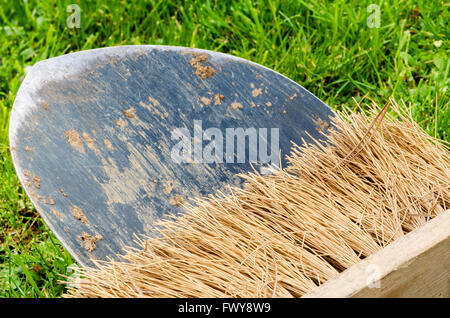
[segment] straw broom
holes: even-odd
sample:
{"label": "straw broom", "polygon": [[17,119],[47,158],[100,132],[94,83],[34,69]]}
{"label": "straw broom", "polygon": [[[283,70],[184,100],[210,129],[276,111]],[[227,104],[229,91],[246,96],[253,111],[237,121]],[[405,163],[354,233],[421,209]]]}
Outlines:
{"label": "straw broom", "polygon": [[[391,100],[381,111],[375,105],[369,115],[342,113],[333,120],[333,128],[328,132],[326,144],[293,145],[287,167],[271,175],[261,175],[255,172],[240,176],[246,180],[243,188],[231,187],[224,193],[219,192],[206,198],[197,198],[194,204],[185,206],[186,214],[160,221],[157,226],[158,237],[141,238],[138,249],[130,248],[122,261],[96,262],[96,268],[76,269],[78,278],[69,279],[67,297],[300,297],[351,266],[423,224],[450,207],[450,158],[448,146],[425,133],[395,101]],[[390,105],[396,117],[386,113]]]}

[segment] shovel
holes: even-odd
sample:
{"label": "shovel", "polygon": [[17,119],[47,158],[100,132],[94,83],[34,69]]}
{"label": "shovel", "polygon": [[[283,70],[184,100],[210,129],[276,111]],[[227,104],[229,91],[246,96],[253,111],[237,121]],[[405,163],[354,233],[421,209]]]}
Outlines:
{"label": "shovel", "polygon": [[70,254],[83,266],[93,266],[93,260],[117,259],[125,247],[136,246],[136,239],[144,235],[151,236],[158,221],[166,217],[183,213],[183,207],[197,197],[225,191],[228,185],[242,185],[238,174],[256,171],[262,174],[272,173],[286,164],[285,158],[294,143],[301,145],[315,139],[324,140],[334,112],[311,93],[283,75],[258,64],[229,55],[205,50],[165,46],[119,46],[78,52],[38,62],[28,72],[17,94],[11,114],[9,134],[12,158],[20,181],[33,204],[46,223]]}

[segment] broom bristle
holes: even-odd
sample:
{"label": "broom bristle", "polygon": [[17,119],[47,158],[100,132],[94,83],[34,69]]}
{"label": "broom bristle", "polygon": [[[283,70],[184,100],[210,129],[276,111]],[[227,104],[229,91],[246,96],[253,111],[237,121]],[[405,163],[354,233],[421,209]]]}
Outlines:
{"label": "broom bristle", "polygon": [[96,262],[97,268],[77,269],[80,278],[69,280],[68,292],[64,297],[299,297],[431,219],[450,207],[450,158],[447,146],[426,134],[394,101],[390,101],[399,120],[389,114],[368,133],[379,111],[375,107],[368,117],[364,113],[344,114],[333,119],[334,128],[329,131],[327,145],[294,146],[288,160],[288,166],[272,175],[247,174],[242,176],[246,181],[243,188],[231,188],[228,194],[220,193],[196,200],[195,204],[186,206],[187,214],[158,222],[159,237],[142,239],[140,249],[130,249],[122,261]]}

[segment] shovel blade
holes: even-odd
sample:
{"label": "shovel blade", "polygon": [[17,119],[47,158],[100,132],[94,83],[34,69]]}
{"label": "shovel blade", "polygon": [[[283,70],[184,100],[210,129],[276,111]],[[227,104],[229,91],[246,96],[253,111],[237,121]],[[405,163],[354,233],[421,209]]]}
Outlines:
{"label": "shovel blade", "polygon": [[195,197],[207,195],[222,189],[228,184],[241,184],[237,174],[256,170],[266,174],[284,164],[293,142],[299,145],[313,137],[322,140],[333,115],[331,109],[305,89],[279,73],[257,64],[233,56],[204,50],[158,46],[127,46],[91,50],[66,55],[39,62],[28,72],[17,94],[10,119],[10,142],[13,161],[21,183],[39,213],[64,246],[81,265],[92,265],[92,259],[116,258],[126,246],[135,246],[135,239],[141,235],[152,235],[156,222],[165,216],[183,212],[183,204],[188,203]]}

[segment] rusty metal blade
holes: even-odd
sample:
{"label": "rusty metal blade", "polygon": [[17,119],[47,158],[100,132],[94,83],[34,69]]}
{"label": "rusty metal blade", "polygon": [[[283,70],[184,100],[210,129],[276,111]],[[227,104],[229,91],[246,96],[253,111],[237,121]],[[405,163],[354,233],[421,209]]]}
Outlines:
{"label": "rusty metal blade", "polygon": [[[226,184],[240,184],[236,174],[266,168],[272,153],[262,151],[275,141],[278,130],[278,148],[282,166],[293,142],[299,144],[310,139],[308,134],[318,139],[325,138],[320,132],[329,126],[329,117],[334,115],[330,108],[298,84],[278,73],[260,65],[229,55],[204,50],[159,46],[124,46],[85,51],[66,55],[39,62],[30,69],[19,90],[13,107],[10,124],[10,142],[14,164],[21,183],[39,213],[61,242],[81,265],[92,265],[92,259],[114,258],[123,251],[123,246],[133,246],[136,235],[151,235],[156,221],[169,214],[184,213],[181,205],[196,196],[205,195],[224,188]],[[185,139],[192,145],[190,160],[180,161],[186,151],[178,157],[174,156],[178,148],[188,149]],[[239,128],[245,139],[233,136],[233,131],[239,135]],[[235,146],[226,149],[232,138]],[[214,148],[213,157],[206,155]],[[223,146],[221,154],[219,144]]]}

